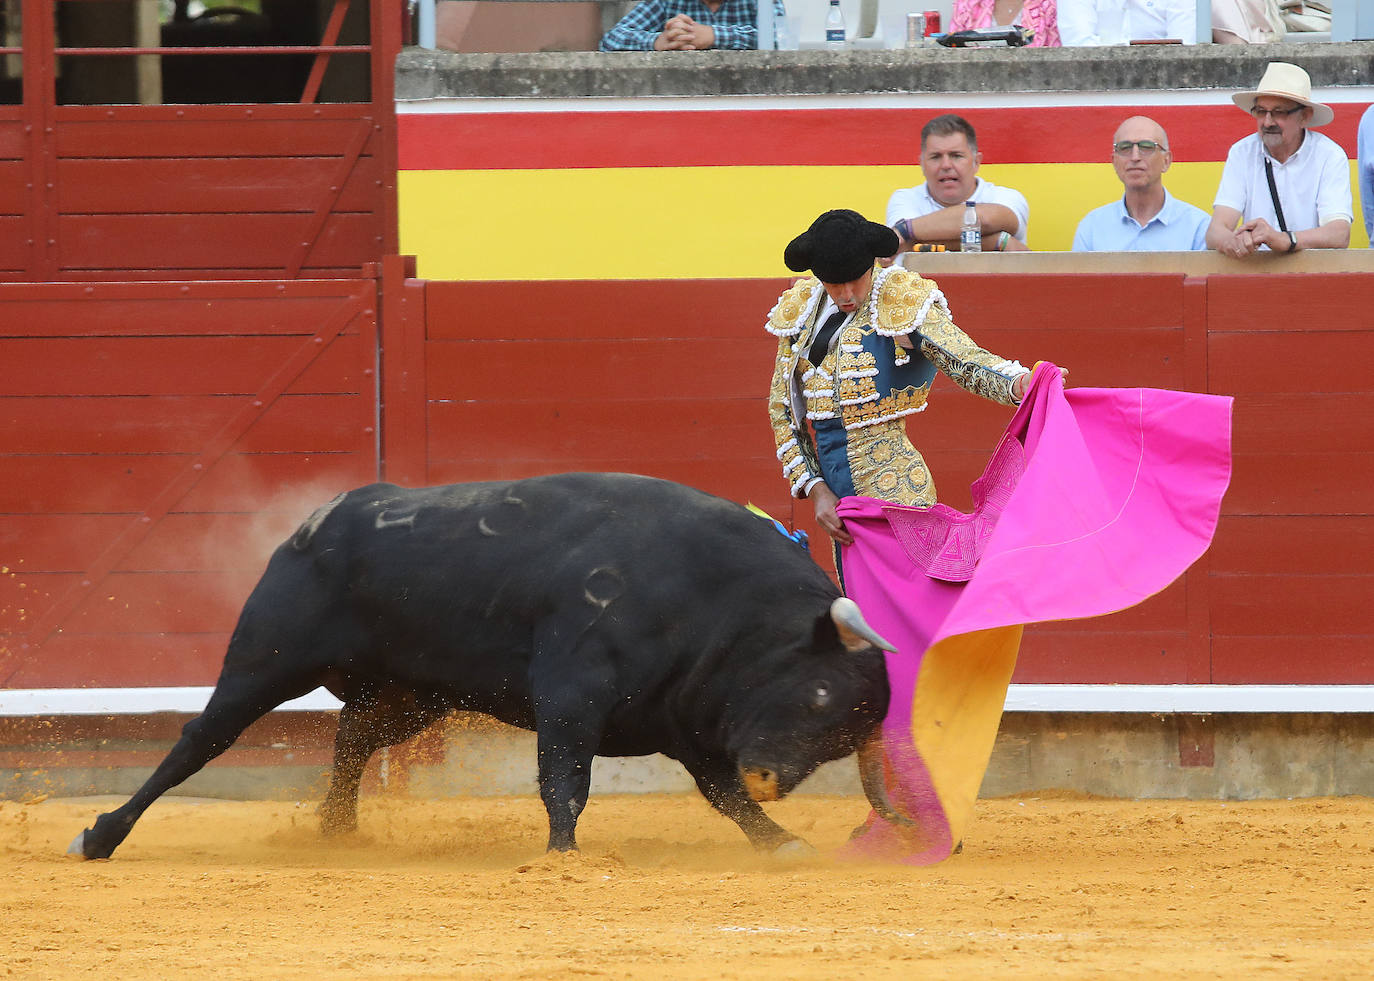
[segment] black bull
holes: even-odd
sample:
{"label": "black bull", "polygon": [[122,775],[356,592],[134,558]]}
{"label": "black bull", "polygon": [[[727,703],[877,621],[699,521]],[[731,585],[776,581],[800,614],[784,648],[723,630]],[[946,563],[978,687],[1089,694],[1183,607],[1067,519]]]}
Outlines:
{"label": "black bull", "polygon": [[342,700],[332,779],[320,812],[325,832],[355,828],[358,785],[364,765],[377,749],[407,740],[451,710],[477,711],[536,733],[540,792],[549,817],[549,849],[574,849],[576,821],[588,798],[592,757],[661,753],[681,761],[711,805],[736,822],[756,848],[770,850],[798,840],[765,815],[758,802],[786,795],[821,763],[860,750],[860,773],[876,810],[897,821],[882,792],[881,754],[875,736],[890,699],[880,639],[803,549],[743,507],[678,484],[624,474],[569,474],[523,480],[410,489],[380,483],[354,490],[321,507],[276,551],[240,615],[210,700],[145,784],[122,807],[101,816],[73,842],[71,851],[89,858],[109,857],[151,803],[228,748],[247,726],[280,704],[323,686]]}

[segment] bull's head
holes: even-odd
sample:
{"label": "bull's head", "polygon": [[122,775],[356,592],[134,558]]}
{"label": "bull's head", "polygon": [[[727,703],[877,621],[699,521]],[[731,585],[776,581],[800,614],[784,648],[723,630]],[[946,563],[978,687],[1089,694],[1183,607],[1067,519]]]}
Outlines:
{"label": "bull's head", "polygon": [[[861,784],[874,811],[889,822],[907,825],[912,823],[894,807],[887,796],[881,728],[879,723],[857,748]],[[874,649],[895,652],[896,648],[866,622],[858,605],[851,599],[840,597],[833,601],[829,609],[830,619],[846,652],[856,656]],[[777,800],[791,788],[780,786],[779,774],[768,767],[744,764],[740,768],[740,775],[747,793],[756,801]],[[824,688],[818,688],[813,697],[816,709],[824,709],[831,694]]]}

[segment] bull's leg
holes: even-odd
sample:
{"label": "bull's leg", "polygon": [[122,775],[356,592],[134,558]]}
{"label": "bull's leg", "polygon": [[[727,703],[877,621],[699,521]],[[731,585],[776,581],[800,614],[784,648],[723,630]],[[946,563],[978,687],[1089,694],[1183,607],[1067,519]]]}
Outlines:
{"label": "bull's leg", "polygon": [[390,686],[380,690],[370,691],[348,700],[341,709],[335,743],[334,764],[328,791],[319,811],[322,833],[329,834],[351,832],[357,828],[357,804],[360,779],[367,762],[378,749],[403,742],[418,734],[446,713],[447,705],[426,703],[409,690]]}
{"label": "bull's leg", "polygon": [[574,651],[558,654],[563,663],[579,663],[580,669],[575,678],[555,671],[534,671],[533,698],[538,754],[538,776],[541,796],[549,818],[548,851],[576,851],[575,827],[589,796],[591,769],[615,696],[609,673],[600,674],[592,666],[602,661],[598,643],[584,638]]}
{"label": "bull's leg", "polygon": [[186,724],[178,741],[141,788],[121,807],[98,817],[93,827],[85,830],[74,840],[67,852],[90,858],[108,858],[127,836],[143,812],[165,792],[190,777],[227,749],[249,725],[283,702],[307,693],[318,684],[258,676],[250,678],[237,678],[227,683],[222,679],[213,692],[203,713]]}
{"label": "bull's leg", "polygon": [[773,852],[791,842],[802,842],[799,838],[787,831],[766,815],[759,804],[748,795],[740,779],[737,768],[727,759],[711,757],[702,759],[682,759],[683,764],[694,779],[703,796],[720,812],[738,825],[757,851]]}
{"label": "bull's leg", "polygon": [[578,819],[588,800],[592,764],[597,742],[588,727],[566,718],[540,720],[537,724],[538,776],[541,796],[549,819],[548,851],[577,851],[575,831]]}

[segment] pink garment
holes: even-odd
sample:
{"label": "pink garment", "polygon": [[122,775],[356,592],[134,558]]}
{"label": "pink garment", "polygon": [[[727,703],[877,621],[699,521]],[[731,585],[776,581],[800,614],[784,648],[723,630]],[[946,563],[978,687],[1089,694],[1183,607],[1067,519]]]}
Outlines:
{"label": "pink garment", "polygon": [[[967,516],[942,505],[920,510],[865,497],[844,498],[837,509],[855,540],[843,553],[845,587],[872,626],[899,649],[887,658],[892,697],[884,728],[890,796],[920,830],[903,830],[872,814],[868,828],[845,849],[849,856],[929,865],[948,856],[963,834],[992,746],[1023,623],[1098,616],[1130,607],[1170,585],[1210,544],[1230,475],[1230,398],[1157,390],[1064,388],[1057,367],[1042,363],[983,477],[974,486],[975,512]],[[959,720],[977,714],[972,729]]]}
{"label": "pink garment", "polygon": [[[1025,0],[1019,19],[1020,26],[1033,30],[1034,36],[1029,46],[1052,47],[1062,46],[1057,25],[1057,0]],[[948,29],[951,32],[962,30],[993,27],[994,0],[955,0]]]}

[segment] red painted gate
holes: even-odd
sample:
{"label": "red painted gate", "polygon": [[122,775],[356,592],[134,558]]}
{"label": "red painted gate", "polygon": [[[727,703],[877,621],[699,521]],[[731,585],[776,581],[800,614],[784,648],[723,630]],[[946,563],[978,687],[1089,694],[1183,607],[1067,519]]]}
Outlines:
{"label": "red painted gate", "polygon": [[378,475],[377,284],[374,279],[322,281],[0,286],[8,326],[0,341],[0,405],[5,479],[0,488],[0,687],[104,687],[212,684],[237,612],[274,545],[319,502]]}

